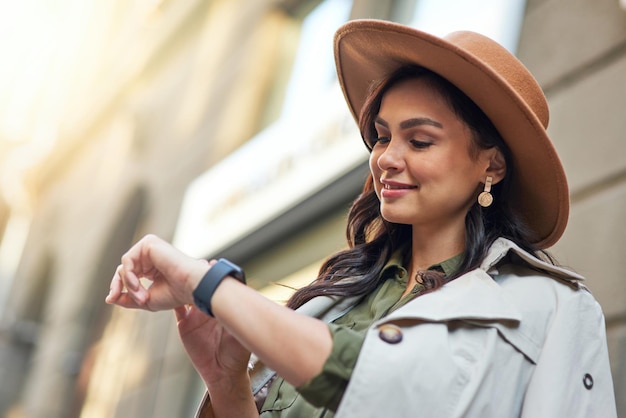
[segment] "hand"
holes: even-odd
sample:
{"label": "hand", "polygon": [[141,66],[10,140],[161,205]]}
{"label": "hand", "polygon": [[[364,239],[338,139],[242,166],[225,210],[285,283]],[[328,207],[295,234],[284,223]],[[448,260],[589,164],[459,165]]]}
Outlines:
{"label": "hand", "polygon": [[246,349],[216,320],[199,311],[194,305],[189,306],[181,306],[175,309],[179,335],[187,353],[194,366],[209,388],[213,387],[217,384],[231,385],[232,381],[243,377],[247,382],[247,368],[251,353]]}
{"label": "hand", "polygon": [[[207,261],[192,258],[184,254],[168,243],[153,235],[147,235],[138,242],[126,253],[122,257],[122,263],[116,270],[111,282],[109,294],[106,298],[106,302],[124,307],[154,311],[171,309],[184,305],[193,303],[193,291],[210,266]],[[145,287],[140,279],[146,279],[150,284]]]}

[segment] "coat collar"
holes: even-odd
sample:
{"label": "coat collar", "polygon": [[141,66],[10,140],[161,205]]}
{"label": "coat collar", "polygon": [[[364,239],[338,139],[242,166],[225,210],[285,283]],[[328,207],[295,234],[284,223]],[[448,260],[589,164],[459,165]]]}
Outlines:
{"label": "coat collar", "polygon": [[528,253],[511,241],[500,237],[494,242],[480,267],[465,274],[446,284],[435,292],[425,294],[413,300],[381,320],[379,323],[408,318],[439,322],[458,319],[469,320],[508,322],[512,325],[520,322],[522,315],[515,300],[500,286],[497,279],[498,273],[497,268],[498,264],[505,256],[514,254],[521,263],[539,271],[547,273],[549,277],[563,281],[575,288],[585,288],[582,284],[583,277],[575,273],[541,260]]}
{"label": "coat collar", "polygon": [[480,269],[489,272],[508,254],[513,253],[531,267],[544,271],[558,279],[565,281],[573,287],[584,287],[582,284],[584,277],[576,273],[541,260],[520,248],[516,243],[504,238],[498,238],[491,246],[487,255],[481,264]]}
{"label": "coat collar", "polygon": [[459,319],[498,321],[511,321],[517,323],[521,320],[521,313],[491,276],[481,269],[476,269],[461,276],[433,292],[425,294],[416,298],[387,316],[380,321],[383,322],[394,321],[400,319],[415,319],[433,322],[441,322]]}

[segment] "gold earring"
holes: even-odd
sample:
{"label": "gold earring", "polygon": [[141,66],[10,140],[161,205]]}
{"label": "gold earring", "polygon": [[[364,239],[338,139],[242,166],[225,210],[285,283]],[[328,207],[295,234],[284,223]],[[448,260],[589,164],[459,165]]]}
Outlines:
{"label": "gold earring", "polygon": [[485,207],[489,207],[493,202],[493,197],[491,193],[490,194],[491,189],[492,181],[493,180],[491,176],[487,176],[485,183],[484,191],[479,194],[478,198],[478,202],[480,206]]}

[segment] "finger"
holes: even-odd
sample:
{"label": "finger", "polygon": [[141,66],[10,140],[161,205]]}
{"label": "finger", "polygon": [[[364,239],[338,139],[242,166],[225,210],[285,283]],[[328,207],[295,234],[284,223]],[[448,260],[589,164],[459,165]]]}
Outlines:
{"label": "finger", "polygon": [[127,292],[123,294],[125,294],[132,299],[137,306],[145,309],[148,307],[148,303],[150,298],[148,290],[143,287],[140,282],[138,288],[134,289],[127,288]]}
{"label": "finger", "polygon": [[105,298],[105,302],[108,304],[114,304],[121,294],[121,292],[117,291],[112,288],[109,293]]}
{"label": "finger", "polygon": [[179,322],[182,320],[186,319],[188,314],[188,307],[185,305],[184,305],[174,308],[174,311],[177,322]]}
{"label": "finger", "polygon": [[[120,265],[117,270],[117,276],[119,279],[116,289],[120,295],[124,294],[129,298],[133,300],[136,307],[145,308],[149,299],[149,294],[135,274],[127,270],[125,266]],[[133,286],[133,278],[135,279],[137,284]],[[123,286],[126,286],[126,293],[123,292]]]}
{"label": "finger", "polygon": [[130,297],[128,293],[121,293],[115,300],[110,303],[124,308],[131,309],[142,309],[142,306],[140,306],[136,303],[134,299]]}
{"label": "finger", "polygon": [[105,298],[105,303],[110,304],[115,304],[120,295],[121,294],[115,294],[112,292],[110,292]]}
{"label": "finger", "polygon": [[137,290],[140,286],[140,282],[138,276],[134,272],[134,264],[131,259],[123,257],[122,262],[123,267],[120,271],[120,276],[125,286],[130,290]]}
{"label": "finger", "polygon": [[151,238],[147,236],[140,240],[134,245],[122,256],[121,261],[123,267],[121,276],[124,283],[129,290],[135,290],[142,286],[141,285],[139,278],[145,275],[148,270],[147,266],[151,261],[149,255],[149,249]]}
{"label": "finger", "polygon": [[113,303],[119,296],[122,292],[123,288],[123,284],[121,279],[120,272],[122,267],[121,265],[117,267],[113,277],[111,281],[109,293],[105,300],[108,303]]}

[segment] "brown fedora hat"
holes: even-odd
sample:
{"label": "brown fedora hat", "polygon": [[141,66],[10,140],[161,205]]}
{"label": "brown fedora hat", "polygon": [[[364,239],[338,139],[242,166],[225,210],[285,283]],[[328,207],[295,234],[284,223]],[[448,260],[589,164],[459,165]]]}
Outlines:
{"label": "brown fedora hat", "polygon": [[537,235],[536,245],[544,250],[557,242],[566,227],[569,211],[569,192],[566,178],[560,159],[546,132],[549,116],[547,103],[542,90],[532,75],[516,57],[492,39],[476,33],[465,31],[452,33],[442,38],[393,22],[377,20],[353,20],[340,27],[335,34],[334,49],[338,78],[349,107],[356,120],[373,81],[379,80],[400,67],[411,64],[423,66],[445,78],[458,87],[480,107],[491,120],[511,150],[515,172],[512,185],[514,201],[512,205]]}

